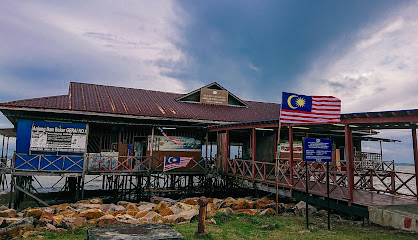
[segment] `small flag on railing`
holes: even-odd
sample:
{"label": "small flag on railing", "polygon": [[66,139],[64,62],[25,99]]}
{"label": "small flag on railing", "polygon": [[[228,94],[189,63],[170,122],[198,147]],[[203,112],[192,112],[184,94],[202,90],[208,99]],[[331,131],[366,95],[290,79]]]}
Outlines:
{"label": "small flag on railing", "polygon": [[336,123],[340,122],[341,100],[337,98],[330,96],[309,96],[301,95],[290,93],[283,92],[282,97],[282,102],[280,116],[280,121],[284,123]]}
{"label": "small flag on railing", "polygon": [[171,170],[176,168],[185,167],[187,166],[189,162],[194,158],[192,157],[164,157],[164,166],[163,171],[166,171]]}

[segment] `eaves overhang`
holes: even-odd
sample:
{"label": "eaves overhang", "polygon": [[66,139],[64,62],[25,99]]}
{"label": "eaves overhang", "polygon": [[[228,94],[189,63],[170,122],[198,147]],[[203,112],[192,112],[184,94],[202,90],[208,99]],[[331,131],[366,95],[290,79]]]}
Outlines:
{"label": "eaves overhang", "polygon": [[195,123],[207,126],[207,125],[220,124],[224,124],[229,122],[222,121],[198,119],[193,119],[171,118],[144,116],[128,115],[122,114],[102,113],[83,111],[70,110],[56,109],[32,108],[22,107],[16,107],[0,106],[0,111],[6,110],[13,111],[37,112],[44,113],[72,114],[74,115],[95,116],[103,117],[120,118],[139,120],[165,121],[184,122]]}

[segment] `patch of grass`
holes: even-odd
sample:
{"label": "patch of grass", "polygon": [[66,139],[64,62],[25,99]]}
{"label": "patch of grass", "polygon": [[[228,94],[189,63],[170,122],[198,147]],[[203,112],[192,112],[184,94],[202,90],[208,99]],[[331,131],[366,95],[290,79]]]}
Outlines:
{"label": "patch of grass", "polygon": [[[85,227],[77,229],[73,232],[63,233],[43,232],[43,233],[39,235],[43,237],[42,239],[50,240],[50,239],[69,240],[86,240],[87,238],[87,228]],[[35,239],[39,240],[38,236],[36,236],[27,238],[29,240],[35,240]]]}
{"label": "patch of grass", "polygon": [[[327,221],[326,217],[310,216],[310,226],[309,231],[306,231],[305,217],[285,216],[280,216],[277,218],[274,216],[251,216],[244,214],[236,214],[230,215],[223,213],[218,213],[213,217],[218,224],[206,224],[206,234],[200,235],[196,235],[198,224],[197,222],[188,223],[174,226],[174,229],[181,233],[186,239],[219,240],[217,239],[234,240],[243,239],[247,240],[264,239],[292,239],[296,240],[313,239],[336,240],[361,240],[365,239],[372,240],[380,240],[403,239],[407,240],[418,239],[418,234],[379,226],[364,224],[360,222],[333,219],[331,222],[332,231],[327,231]],[[46,232],[42,234],[43,239],[83,240],[87,239],[87,228],[80,228],[73,232],[63,234]],[[36,237],[29,238],[29,240],[40,239]]]}
{"label": "patch of grass", "polygon": [[285,216],[280,216],[277,218],[274,216],[251,216],[244,214],[235,215],[237,214],[230,215],[223,213],[218,213],[213,217],[217,223],[216,225],[210,224],[206,224],[206,235],[196,236],[197,228],[197,222],[173,226],[179,232],[187,239],[282,239],[292,239],[299,240],[306,239],[353,240],[374,239],[378,240],[401,239],[418,239],[418,234],[371,225],[365,225],[359,222],[343,220],[331,220],[331,231],[327,231],[327,222],[326,217],[310,217],[310,230],[306,231],[305,217]]}

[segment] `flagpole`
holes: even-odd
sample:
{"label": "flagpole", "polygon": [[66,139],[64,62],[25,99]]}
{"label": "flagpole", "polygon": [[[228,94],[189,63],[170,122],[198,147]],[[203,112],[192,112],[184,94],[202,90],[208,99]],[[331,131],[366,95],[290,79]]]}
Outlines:
{"label": "flagpole", "polygon": [[[278,217],[278,203],[279,199],[278,188],[278,170],[279,168],[278,163],[279,165],[280,151],[281,153],[280,149],[277,149],[276,151],[276,165],[275,163],[276,169],[276,188],[276,217]],[[280,144],[280,138],[281,126],[281,122],[279,119],[279,125],[278,132],[277,143],[275,147],[278,148],[278,147]]]}
{"label": "flagpole", "polygon": [[166,170],[165,166],[166,164],[166,157],[163,157],[163,161],[164,163],[163,168],[163,172],[167,171]]}

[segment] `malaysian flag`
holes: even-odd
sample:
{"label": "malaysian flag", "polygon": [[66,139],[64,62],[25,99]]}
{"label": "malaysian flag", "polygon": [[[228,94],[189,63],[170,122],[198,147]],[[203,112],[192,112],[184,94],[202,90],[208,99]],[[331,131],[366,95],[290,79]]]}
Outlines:
{"label": "malaysian flag", "polygon": [[340,122],[341,100],[337,98],[330,96],[309,96],[301,95],[290,93],[283,92],[282,97],[282,102],[280,116],[280,121],[284,123],[336,123]]}
{"label": "malaysian flag", "polygon": [[182,167],[186,167],[193,157],[164,157],[164,167],[163,171],[166,171]]}

